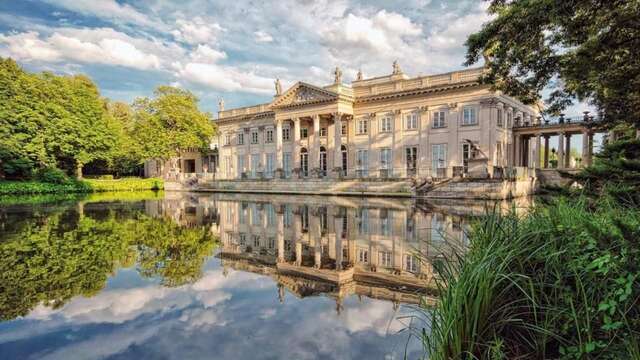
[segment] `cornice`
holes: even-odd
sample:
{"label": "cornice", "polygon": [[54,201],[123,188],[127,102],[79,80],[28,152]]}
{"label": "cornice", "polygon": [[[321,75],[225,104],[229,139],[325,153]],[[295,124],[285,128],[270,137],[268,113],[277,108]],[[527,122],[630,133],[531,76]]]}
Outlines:
{"label": "cornice", "polygon": [[402,91],[392,92],[381,94],[371,95],[355,98],[355,103],[361,103],[372,102],[390,99],[434,93],[473,87],[482,85],[477,81],[471,81],[469,82],[459,83],[440,86],[432,87],[420,88]]}

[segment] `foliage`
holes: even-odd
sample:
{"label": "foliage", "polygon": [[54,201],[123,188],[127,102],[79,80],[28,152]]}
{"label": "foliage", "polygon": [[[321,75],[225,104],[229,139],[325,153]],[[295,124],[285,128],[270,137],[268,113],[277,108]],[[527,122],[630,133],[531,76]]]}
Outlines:
{"label": "foliage", "polygon": [[483,26],[481,30],[468,38],[467,65],[476,63],[482,55],[489,70],[483,80],[497,88],[528,103],[535,103],[544,88],[552,87],[549,112],[558,113],[571,104],[573,98],[588,101],[603,113],[605,121],[611,124],[622,122],[633,123],[636,129],[640,128],[640,27],[638,23],[640,12],[640,2],[633,0],[607,1],[569,0],[492,0],[488,12],[496,16]]}
{"label": "foliage", "polygon": [[616,359],[637,357],[640,334],[640,265],[637,261],[640,251],[640,211],[619,206],[614,200],[605,199],[591,207],[585,199],[571,201],[560,199],[547,206],[538,206],[521,219],[513,212],[505,216],[495,212],[480,221],[470,233],[471,245],[469,252],[442,269],[441,298],[432,315],[431,334],[423,337],[431,359],[510,358],[555,358],[568,359],[587,358]]}
{"label": "foliage", "polygon": [[623,139],[606,144],[601,151],[596,155],[592,165],[583,169],[576,175],[571,177],[581,184],[588,193],[597,196],[612,194],[620,201],[629,202],[637,207],[640,206],[640,140],[636,139]]}
{"label": "foliage", "polygon": [[155,98],[142,98],[135,101],[133,107],[135,111],[135,131],[137,142],[143,158],[150,159],[167,159],[178,154],[178,150],[189,148],[203,149],[208,147],[209,141],[214,132],[210,114],[201,112],[198,108],[198,99],[189,91],[167,86],[159,86],[155,92]]}
{"label": "foliage", "polygon": [[42,182],[46,183],[59,184],[63,184],[69,182],[69,179],[65,173],[61,170],[56,168],[47,167],[39,169],[36,173],[36,179]]}
{"label": "foliage", "polygon": [[140,271],[143,276],[159,277],[164,284],[177,285],[197,280],[206,257],[212,253],[217,240],[204,228],[184,228],[167,218],[151,218],[136,210],[136,206],[114,207],[105,215],[102,209],[94,217],[90,208],[81,209],[84,203],[77,203],[78,211],[68,207],[52,212],[36,210],[30,218],[25,219],[22,212],[13,213],[7,208],[0,210],[0,225],[3,229],[3,238],[0,244],[0,320],[6,320],[25,315],[39,304],[56,308],[61,306],[74,296],[93,296],[104,287],[109,276],[120,267],[130,267],[137,257],[140,262]]}
{"label": "foliage", "polygon": [[155,190],[162,190],[164,186],[162,179],[151,178],[147,179],[135,178],[124,178],[116,180],[107,180],[87,179],[79,181],[72,180],[62,183],[57,183],[30,181],[0,181],[0,195],[42,194],[84,193],[97,192],[130,191]]}

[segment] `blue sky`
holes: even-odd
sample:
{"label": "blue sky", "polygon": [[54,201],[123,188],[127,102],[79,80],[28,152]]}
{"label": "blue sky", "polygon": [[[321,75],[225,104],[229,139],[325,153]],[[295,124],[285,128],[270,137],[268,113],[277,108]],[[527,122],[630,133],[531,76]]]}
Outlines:
{"label": "blue sky", "polygon": [[242,0],[227,1],[209,0],[0,0],[0,56],[13,58],[30,71],[50,70],[59,73],[86,73],[95,80],[106,97],[129,102],[139,96],[149,96],[157,85],[170,84],[186,88],[199,95],[202,109],[215,112],[219,98],[223,97],[228,108],[270,101],[274,92],[273,79],[280,78],[286,87],[300,80],[323,86],[332,82],[332,68],[341,67],[345,81],[350,82],[360,68],[366,77],[385,75],[391,72],[391,63],[397,59],[405,72],[413,76],[455,70],[463,67],[466,37],[491,18],[486,14],[486,2],[475,0],[406,0],[402,1],[364,0],[280,0],[276,1]]}

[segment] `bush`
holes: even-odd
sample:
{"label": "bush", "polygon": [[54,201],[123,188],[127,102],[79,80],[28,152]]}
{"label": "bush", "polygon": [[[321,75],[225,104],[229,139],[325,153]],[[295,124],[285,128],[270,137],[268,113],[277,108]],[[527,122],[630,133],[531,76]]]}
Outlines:
{"label": "bush", "polygon": [[505,216],[495,212],[479,222],[470,232],[471,246],[467,253],[441,270],[441,300],[432,311],[431,333],[423,336],[431,359],[465,359],[540,358],[567,359],[590,358],[608,359],[639,358],[640,320],[640,264],[637,260],[640,255],[640,210],[621,207],[608,198],[592,205],[583,198],[577,201],[557,200],[546,206],[538,206],[521,219],[513,212]]}
{"label": "bush", "polygon": [[61,184],[68,183],[69,179],[65,172],[56,168],[48,168],[43,168],[38,170],[36,174],[36,179],[42,182],[49,183],[57,184]]}
{"label": "bush", "polygon": [[65,183],[54,183],[30,181],[0,181],[0,195],[40,194],[84,193],[97,192],[124,191],[163,190],[163,182],[159,179],[151,179],[129,178],[130,179],[112,180],[84,180],[80,181],[70,180]]}

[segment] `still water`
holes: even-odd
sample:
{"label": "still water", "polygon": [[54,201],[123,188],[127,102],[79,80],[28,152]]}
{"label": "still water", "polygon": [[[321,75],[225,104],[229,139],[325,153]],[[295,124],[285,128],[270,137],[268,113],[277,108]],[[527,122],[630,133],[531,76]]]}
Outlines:
{"label": "still water", "polygon": [[216,194],[169,193],[141,195],[101,195],[80,199],[30,199],[7,201],[0,208],[0,359],[10,359],[380,359],[418,358],[423,355],[420,340],[411,333],[428,325],[414,308],[419,302],[432,303],[434,272],[452,250],[464,247],[469,216],[483,212],[484,204],[464,202],[422,203],[404,199]]}

